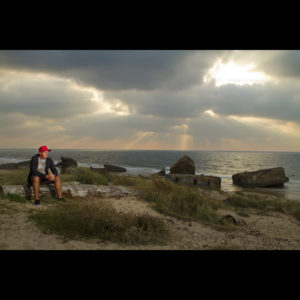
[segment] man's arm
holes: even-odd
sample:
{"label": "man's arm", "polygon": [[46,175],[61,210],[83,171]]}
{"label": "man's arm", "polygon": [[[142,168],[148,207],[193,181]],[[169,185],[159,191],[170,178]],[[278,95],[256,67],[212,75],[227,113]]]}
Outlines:
{"label": "man's arm", "polygon": [[49,157],[49,167],[54,175],[57,176],[58,176],[58,172],[54,164],[53,160]]}
{"label": "man's arm", "polygon": [[30,168],[31,176],[38,176],[42,179],[44,179],[46,175],[42,173],[37,170],[38,166],[38,159],[33,158],[31,159]]}

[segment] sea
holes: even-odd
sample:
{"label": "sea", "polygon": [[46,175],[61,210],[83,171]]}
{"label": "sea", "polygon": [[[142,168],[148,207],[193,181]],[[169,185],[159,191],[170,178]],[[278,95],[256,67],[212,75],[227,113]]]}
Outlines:
{"label": "sea", "polygon": [[[53,149],[49,154],[55,164],[61,161],[61,157],[70,157],[76,160],[80,167],[103,167],[104,164],[110,164],[120,166],[126,168],[128,174],[145,176],[159,172],[163,167],[168,174],[171,166],[184,155],[191,157],[195,163],[196,174],[201,174],[221,177],[221,190],[226,191],[232,191],[245,190],[232,184],[232,175],[240,172],[279,167],[283,167],[286,175],[290,180],[280,188],[256,188],[257,191],[271,194],[280,195],[288,199],[300,201],[300,152],[265,152],[243,151],[193,151],[159,150],[93,150],[71,149]],[[14,162],[20,162],[28,160],[37,153],[37,149],[0,149],[0,164]]]}

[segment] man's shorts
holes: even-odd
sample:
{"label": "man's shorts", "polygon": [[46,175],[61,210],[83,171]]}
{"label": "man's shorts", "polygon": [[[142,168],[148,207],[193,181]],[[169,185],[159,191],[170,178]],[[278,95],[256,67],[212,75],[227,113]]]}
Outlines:
{"label": "man's shorts", "polygon": [[39,183],[42,184],[46,184],[51,182],[49,180],[44,178],[43,180],[41,177],[34,175],[35,176],[31,176],[31,181],[33,184],[33,178],[35,177],[39,177]]}

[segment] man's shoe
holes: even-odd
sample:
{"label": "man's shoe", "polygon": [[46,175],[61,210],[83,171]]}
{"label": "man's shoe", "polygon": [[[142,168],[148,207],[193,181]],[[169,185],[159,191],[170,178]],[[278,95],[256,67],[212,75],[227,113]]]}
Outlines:
{"label": "man's shoe", "polygon": [[63,198],[58,198],[57,200],[62,202],[66,202],[67,201]]}
{"label": "man's shoe", "polygon": [[34,205],[40,205],[40,200],[35,200]]}

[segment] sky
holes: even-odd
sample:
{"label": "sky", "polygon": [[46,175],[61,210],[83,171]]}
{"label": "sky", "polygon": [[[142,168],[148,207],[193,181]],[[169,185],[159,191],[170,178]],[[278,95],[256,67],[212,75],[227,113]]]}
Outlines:
{"label": "sky", "polygon": [[146,150],[202,150],[265,151],[300,151],[300,50],[0,50],[0,148],[11,148],[34,149],[46,144],[51,149]]}

